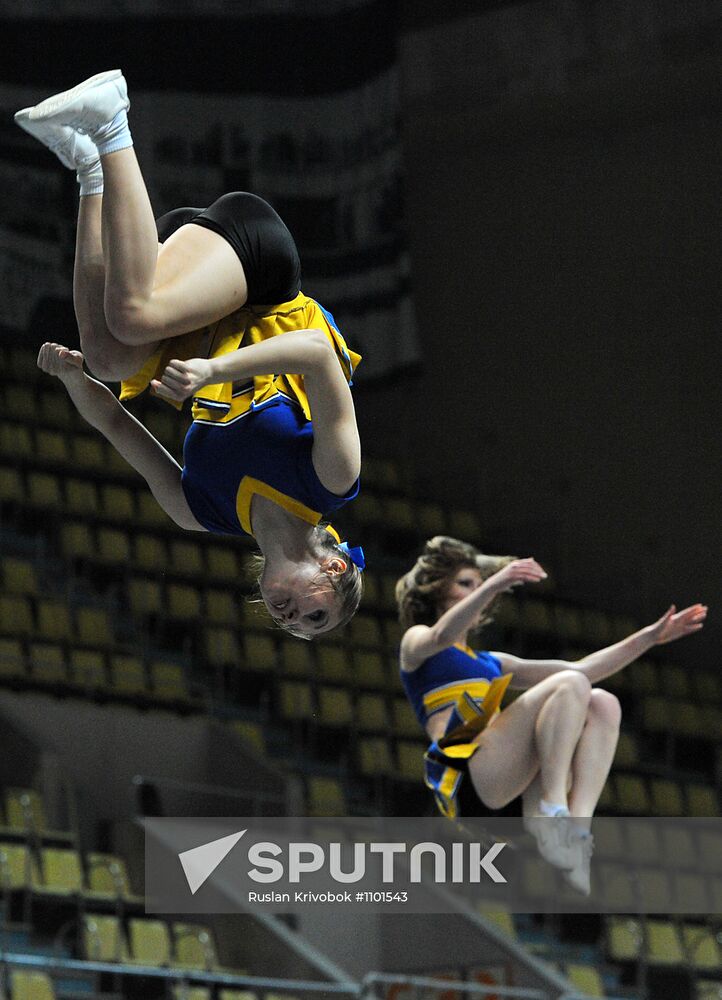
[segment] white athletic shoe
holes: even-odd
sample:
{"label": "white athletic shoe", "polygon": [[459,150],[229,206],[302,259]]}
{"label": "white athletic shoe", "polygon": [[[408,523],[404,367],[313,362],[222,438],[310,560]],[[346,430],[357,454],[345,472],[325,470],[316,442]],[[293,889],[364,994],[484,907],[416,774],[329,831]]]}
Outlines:
{"label": "white athletic shoe", "polygon": [[92,140],[86,135],[76,132],[70,127],[52,122],[38,121],[30,119],[31,108],[25,108],[14,114],[14,120],[18,125],[44,145],[57,156],[63,165],[77,171],[89,166],[98,159],[98,152]]}
{"label": "white athletic shoe", "polygon": [[30,110],[29,119],[33,122],[51,123],[68,126],[78,132],[92,135],[103,126],[111,122],[118,112],[131,106],[127,94],[127,85],[121,70],[117,69],[99,73],[68,90],[48,98]]}
{"label": "white athletic shoe", "polygon": [[563,872],[562,876],[569,885],[584,896],[589,896],[591,892],[591,862],[594,846],[594,839],[592,835],[581,836],[577,833],[574,837],[576,854],[576,861],[573,868]]}
{"label": "white athletic shoe", "polygon": [[524,824],[526,829],[535,837],[539,853],[550,865],[563,870],[570,870],[575,866],[578,856],[578,851],[571,818],[567,810],[559,811],[555,816],[542,816],[526,817]]}

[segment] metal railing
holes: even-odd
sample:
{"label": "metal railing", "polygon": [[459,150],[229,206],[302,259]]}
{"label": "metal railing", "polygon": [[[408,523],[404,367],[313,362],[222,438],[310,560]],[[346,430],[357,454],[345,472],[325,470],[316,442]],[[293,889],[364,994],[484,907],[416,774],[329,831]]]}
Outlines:
{"label": "metal railing", "polygon": [[504,1000],[555,1000],[551,993],[535,988],[516,987],[474,983],[409,975],[371,973],[363,978],[359,995],[360,1000],[372,1000],[377,997],[376,985],[383,987],[394,986],[410,986],[414,991],[414,1000],[422,1000],[422,991],[436,990],[440,993],[450,991],[466,994],[471,997],[498,997]]}

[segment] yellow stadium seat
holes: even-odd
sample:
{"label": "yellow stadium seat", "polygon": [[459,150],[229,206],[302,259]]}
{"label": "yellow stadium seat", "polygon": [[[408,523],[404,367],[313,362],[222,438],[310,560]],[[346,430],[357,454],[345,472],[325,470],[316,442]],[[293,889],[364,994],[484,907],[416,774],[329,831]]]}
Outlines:
{"label": "yellow stadium seat", "polygon": [[704,926],[692,924],[684,924],[682,928],[682,940],[687,961],[696,969],[716,969],[722,966],[722,956],[716,934],[713,929],[708,926]]}
{"label": "yellow stadium seat", "polygon": [[96,560],[110,564],[119,565],[129,565],[131,561],[130,550],[130,544],[128,536],[124,531],[117,529],[99,528],[97,532],[97,549],[95,555]]}
{"label": "yellow stadium seat", "polygon": [[717,674],[706,671],[695,671],[693,677],[698,698],[703,702],[718,703],[722,702],[722,682]]}
{"label": "yellow stadium seat", "polygon": [[144,694],[147,690],[145,670],[142,662],[139,658],[127,655],[116,655],[111,657],[110,662],[111,685],[114,691],[123,694]]}
{"label": "yellow stadium seat", "polygon": [[340,782],[334,778],[319,776],[310,776],[308,780],[308,814],[312,816],[343,816],[347,814],[345,798]]}
{"label": "yellow stadium seat", "polygon": [[722,983],[717,979],[711,980],[697,979],[695,984],[696,992],[696,1000],[722,1000]]}
{"label": "yellow stadium seat", "polygon": [[680,901],[688,911],[698,913],[706,912],[710,904],[709,881],[705,876],[681,872],[677,872],[673,879],[673,886],[676,900]]}
{"label": "yellow stadium seat", "polygon": [[669,714],[670,722],[670,731],[675,734],[692,737],[698,737],[703,729],[702,716],[702,709],[697,705],[691,702],[678,700],[672,702]]}
{"label": "yellow stadium seat", "polygon": [[105,450],[102,438],[90,435],[75,435],[72,440],[72,462],[75,467],[86,470],[102,472],[106,472]]}
{"label": "yellow stadium seat", "polygon": [[13,677],[22,676],[25,672],[26,659],[20,641],[16,639],[0,638],[0,677],[8,678]]}
{"label": "yellow stadium seat", "polygon": [[614,760],[614,766],[622,768],[632,768],[639,762],[639,751],[637,739],[632,733],[626,732],[620,732]]}
{"label": "yellow stadium seat", "polygon": [[670,909],[673,890],[669,875],[662,869],[645,869],[640,870],[638,874],[638,886],[643,912],[665,912]]}
{"label": "yellow stadium seat", "polygon": [[336,688],[321,686],[318,691],[319,707],[319,720],[322,725],[337,727],[350,727],[353,721],[353,709],[349,692],[343,688]]}
{"label": "yellow stadium seat", "polygon": [[34,450],[31,433],[29,428],[16,423],[4,423],[0,423],[0,454],[16,460],[25,458],[30,460],[33,456]]}
{"label": "yellow stadium seat", "polygon": [[393,718],[393,732],[398,736],[415,736],[419,735],[420,729],[420,724],[409,702],[405,699],[398,698],[394,700],[392,708]]}
{"label": "yellow stadium seat", "polygon": [[59,432],[45,429],[37,429],[35,435],[35,450],[37,459],[43,464],[67,464],[69,456],[66,436]]}
{"label": "yellow stadium seat", "polygon": [[[259,1000],[259,994],[252,990],[220,989],[218,995],[218,1000]],[[269,1000],[270,994],[266,991],[263,995],[265,1000]],[[288,994],[282,1000],[294,1000]]]}
{"label": "yellow stadium seat", "polygon": [[145,570],[166,573],[168,566],[168,557],[165,542],[156,536],[145,534],[139,534],[134,538],[133,552],[134,562],[137,567]]}
{"label": "yellow stadium seat", "polygon": [[299,642],[296,638],[281,639],[281,655],[284,673],[288,675],[310,676],[314,667],[314,662],[310,643]]}
{"label": "yellow stadium seat", "polygon": [[353,674],[350,667],[348,651],[345,647],[340,646],[328,641],[322,641],[316,644],[316,652],[318,667],[318,677],[322,680],[351,685],[353,679]]}
{"label": "yellow stadium seat", "polygon": [[361,477],[364,482],[368,481],[370,485],[386,490],[398,488],[402,484],[398,466],[395,461],[388,459],[370,458],[366,456],[363,461]]}
{"label": "yellow stadium seat", "polygon": [[7,787],[4,794],[6,820],[9,827],[18,830],[31,830],[35,832],[42,832],[46,830],[47,826],[42,798],[34,789]]}
{"label": "yellow stadium seat", "polygon": [[244,741],[248,743],[264,757],[266,753],[265,739],[262,726],[258,723],[244,720],[234,720],[229,723],[231,729]]}
{"label": "yellow stadium seat", "polygon": [[82,919],[82,941],[83,957],[89,961],[112,962],[128,962],[128,949],[120,919],[116,916],[101,914],[84,913]]}
{"label": "yellow stadium seat", "polygon": [[156,580],[139,577],[132,577],[128,583],[128,598],[130,608],[133,614],[142,617],[161,614],[163,606],[163,598],[160,584]]}
{"label": "yellow stadium seat", "polygon": [[68,428],[73,422],[75,411],[67,393],[51,390],[40,393],[40,416],[42,421],[57,427]]}
{"label": "yellow stadium seat", "polygon": [[150,670],[153,692],[158,697],[166,699],[183,700],[188,699],[188,691],[183,667],[177,664],[160,661],[150,663]]}
{"label": "yellow stadium seat", "polygon": [[498,930],[513,940],[517,940],[517,934],[513,916],[510,912],[503,910],[487,909],[486,904],[480,903],[477,907],[482,918],[493,925]]}
{"label": "yellow stadium seat", "polygon": [[424,754],[426,747],[418,742],[397,741],[396,746],[396,751],[398,767],[398,776],[403,779],[418,782],[423,780],[424,770]]}
{"label": "yellow stadium seat", "polygon": [[28,391],[26,387],[19,384],[10,383],[5,385],[3,408],[4,412],[16,420],[29,423],[34,422],[37,418],[36,402],[33,393]]}
{"label": "yellow stadium seat", "polygon": [[663,855],[666,863],[675,867],[692,868],[696,867],[697,851],[691,831],[685,826],[674,824],[662,827]]}
{"label": "yellow stadium seat", "polygon": [[421,533],[426,536],[432,536],[440,534],[446,534],[446,518],[442,507],[437,504],[429,503],[418,504],[417,511],[418,520]]}
{"label": "yellow stadium seat", "polygon": [[171,519],[160,506],[153,495],[143,489],[141,489],[137,496],[137,519],[138,523],[150,527],[169,528],[175,526]]}
{"label": "yellow stadium seat", "polygon": [[384,666],[384,661],[380,654],[375,652],[353,650],[353,676],[357,686],[375,689],[382,689],[386,687],[388,679]]}
{"label": "yellow stadium seat", "polygon": [[49,894],[58,895],[74,895],[82,892],[84,880],[80,857],[76,850],[60,848],[43,848],[40,853],[41,861],[41,880],[33,887],[38,891]]}
{"label": "yellow stadium seat", "polygon": [[105,484],[100,487],[101,509],[102,516],[110,520],[132,523],[135,519],[135,500],[133,491],[126,487],[113,484]]}
{"label": "yellow stadium seat", "polygon": [[132,895],[125,860],[115,855],[96,852],[90,852],[86,856],[87,885],[86,896],[107,899],[127,898]]}
{"label": "yellow stadium seat", "polygon": [[172,927],[174,951],[174,965],[183,968],[211,971],[219,967],[215,944],[211,930],[203,925],[181,923],[174,923]]}
{"label": "yellow stadium seat", "polygon": [[80,514],[88,516],[95,516],[98,511],[98,499],[96,485],[92,482],[87,480],[67,479],[65,483],[65,500],[67,510],[74,514]]}
{"label": "yellow stadium seat", "polygon": [[38,583],[34,564],[30,560],[7,556],[2,559],[2,566],[4,590],[11,593],[34,596],[38,594]]}
{"label": "yellow stadium seat", "polygon": [[646,924],[647,958],[650,963],[659,964],[684,964],[685,958],[677,927],[669,921],[649,919]]}
{"label": "yellow stadium seat", "polygon": [[273,638],[269,635],[264,635],[249,633],[244,636],[245,665],[247,669],[261,671],[274,669],[278,662],[278,656]]}
{"label": "yellow stadium seat", "polygon": [[649,814],[651,808],[647,788],[643,778],[637,775],[618,774],[614,782],[616,795],[617,805],[622,814],[639,815]]}
{"label": "yellow stadium seat", "polygon": [[107,454],[107,472],[115,476],[121,477],[125,479],[140,479],[139,475],[136,471],[120,454],[115,448],[109,448]]}
{"label": "yellow stadium seat", "polygon": [[206,657],[209,665],[214,666],[236,665],[239,661],[240,655],[236,634],[230,628],[205,628],[205,639]]}
{"label": "yellow stadium seat", "polygon": [[29,646],[29,661],[33,678],[48,683],[61,683],[67,680],[67,670],[63,648],[52,644],[32,642]]}
{"label": "yellow stadium seat", "polygon": [[55,1000],[56,995],[51,978],[47,973],[14,969],[10,973],[10,980],[11,1000]]}
{"label": "yellow stadium seat", "polygon": [[394,773],[394,764],[390,753],[387,739],[383,737],[371,737],[358,740],[357,753],[358,766],[361,773],[368,776],[381,775],[390,775]]}
{"label": "yellow stadium seat", "polygon": [[684,806],[681,788],[678,783],[667,779],[661,779],[655,778],[650,781],[652,811],[655,815],[664,816],[680,816],[684,814]]}
{"label": "yellow stadium seat", "polygon": [[37,604],[37,634],[46,639],[59,641],[69,639],[71,635],[70,609],[63,602],[55,600],[40,600]]}
{"label": "yellow stadium seat", "polygon": [[607,919],[606,929],[607,943],[607,953],[612,960],[625,962],[634,961],[640,956],[642,945],[642,929],[638,920],[626,917],[612,917]]}
{"label": "yellow stadium seat", "polygon": [[379,607],[381,603],[381,593],[378,575],[366,569],[364,572],[362,601],[360,606],[363,613],[367,613],[370,609],[374,609]]}
{"label": "yellow stadium seat", "polygon": [[62,554],[69,559],[91,559],[95,554],[95,546],[91,529],[87,524],[79,522],[70,522],[62,525],[60,530]]}
{"label": "yellow stadium seat", "polygon": [[78,641],[83,644],[95,646],[110,646],[114,644],[114,636],[109,614],[104,608],[79,607],[76,612],[76,636]]}
{"label": "yellow stadium seat", "polygon": [[36,858],[27,845],[14,843],[0,843],[0,888],[4,892],[28,888],[37,882],[38,872]]}
{"label": "yellow stadium seat", "polygon": [[352,510],[355,518],[358,523],[363,525],[374,524],[379,524],[384,520],[384,516],[381,504],[378,498],[366,492],[362,492],[354,502]]}
{"label": "yellow stadium seat", "polygon": [[50,474],[37,472],[29,472],[26,479],[27,493],[27,499],[30,505],[34,507],[51,510],[62,510],[64,506],[58,477]]}
{"label": "yellow stadium seat", "polygon": [[206,548],[206,568],[205,575],[210,578],[230,582],[237,582],[239,578],[239,567],[235,550],[229,547],[224,548],[217,545],[211,545]]}
{"label": "yellow stadium seat", "polygon": [[166,590],[166,613],[169,618],[191,620],[200,618],[202,613],[200,591],[195,587],[189,585],[169,584]]}
{"label": "yellow stadium seat", "polygon": [[34,631],[34,625],[31,602],[27,597],[21,596],[0,594],[0,632],[7,633],[11,635],[26,635]]}
{"label": "yellow stadium seat", "polygon": [[582,616],[579,610],[571,606],[560,604],[556,604],[553,611],[554,617],[554,632],[567,642],[580,642],[583,634],[583,627]]}
{"label": "yellow stadium seat", "polygon": [[693,784],[687,784],[686,788],[687,802],[687,815],[701,817],[716,817],[720,815],[720,801],[718,793],[713,787],[707,785]]}
{"label": "yellow stadium seat", "polygon": [[171,962],[171,940],[167,925],[162,920],[131,918],[128,922],[128,932],[130,948],[130,963],[149,966],[168,966]]}
{"label": "yellow stadium seat", "polygon": [[451,535],[462,540],[473,543],[477,541],[481,538],[481,525],[478,516],[473,512],[458,510],[451,510],[449,516],[449,530]]}
{"label": "yellow stadium seat", "polygon": [[582,963],[568,963],[566,967],[566,975],[576,989],[590,997],[603,998],[605,994],[603,981],[599,972],[594,966]]}
{"label": "yellow stadium seat", "polygon": [[71,676],[75,684],[88,689],[103,689],[107,683],[105,660],[104,654],[95,650],[72,649],[70,653],[70,664]]}
{"label": "yellow stadium seat", "polygon": [[16,469],[5,466],[0,466],[0,502],[7,503],[18,503],[24,500],[24,488],[20,472]]}
{"label": "yellow stadium seat", "polygon": [[213,623],[223,625],[237,625],[240,617],[239,609],[233,594],[225,590],[209,589],[204,592],[204,615],[206,620]]}
{"label": "yellow stadium seat", "polygon": [[197,543],[185,541],[172,540],[169,546],[172,572],[181,575],[203,576],[204,562],[201,548]]}
{"label": "yellow stadium seat", "polygon": [[278,686],[279,704],[279,710],[282,718],[304,720],[311,719],[315,713],[310,686],[306,683],[294,682],[283,682]]}
{"label": "yellow stadium seat", "polygon": [[382,696],[369,694],[361,694],[358,699],[356,705],[356,728],[361,731],[386,731],[388,727],[388,720],[385,701]]}
{"label": "yellow stadium seat", "polygon": [[380,646],[382,643],[382,634],[378,619],[372,616],[359,613],[353,618],[349,624],[349,628],[352,641],[361,645],[368,646]]}
{"label": "yellow stadium seat", "polygon": [[209,988],[192,986],[182,983],[183,984],[173,986],[173,1000],[212,1000],[211,996],[211,992]]}

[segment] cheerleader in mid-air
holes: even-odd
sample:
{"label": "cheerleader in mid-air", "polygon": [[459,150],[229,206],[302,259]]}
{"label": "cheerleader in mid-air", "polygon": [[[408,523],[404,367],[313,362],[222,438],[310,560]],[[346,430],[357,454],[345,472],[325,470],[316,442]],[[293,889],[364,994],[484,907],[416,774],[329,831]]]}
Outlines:
{"label": "cheerleader in mid-air", "polygon": [[[396,585],[401,624],[406,628],[400,650],[401,677],[408,697],[431,742],[426,755],[426,780],[443,815],[457,816],[456,796],[466,772],[478,797],[488,809],[499,810],[522,794],[525,823],[536,838],[541,856],[562,870],[568,882],[585,895],[590,892],[591,820],[613,760],[621,718],[620,707],[615,695],[593,685],[625,667],[653,647],[701,630],[708,608],[698,603],[678,613],[673,605],[659,620],[613,645],[573,662],[555,659],[524,659],[505,653],[475,651],[468,642],[487,619],[488,608],[498,595],[517,585],[542,581],[547,575],[534,559],[486,556],[469,544],[439,535],[427,542],[415,565]],[[501,698],[510,681],[515,688],[528,689],[500,712]]]}
{"label": "cheerleader in mid-air", "polygon": [[[227,193],[206,209],[177,209],[155,222],[129,132],[127,87],[120,69],[103,73],[14,116],[18,124],[54,152],[65,166],[75,169],[80,186],[73,299],[79,327],[81,352],[50,342],[40,348],[38,366],[62,380],[79,412],[143,475],[160,505],[183,529],[254,535],[266,562],[259,579],[261,596],[273,619],[297,636],[310,637],[345,623],[357,609],[361,594],[362,550],[344,544],[322,517],[357,496],[361,448],[349,384],[359,356],[348,349],[330,313],[300,291],[300,262],[292,236],[271,205],[246,192]],[[132,398],[147,388],[178,407],[191,397],[194,419],[185,439],[183,469],[102,384],[84,373],[83,361],[100,380],[122,382],[120,400]]]}

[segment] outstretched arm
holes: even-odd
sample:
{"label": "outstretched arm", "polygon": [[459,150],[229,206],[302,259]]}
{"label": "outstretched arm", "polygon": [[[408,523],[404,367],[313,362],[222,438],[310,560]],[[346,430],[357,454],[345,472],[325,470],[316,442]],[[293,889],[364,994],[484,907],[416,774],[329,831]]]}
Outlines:
{"label": "outstretched arm", "polygon": [[516,585],[527,582],[539,582],[548,575],[533,558],[511,561],[443,614],[433,626],[417,625],[407,630],[402,639],[401,648],[401,668],[408,671],[416,669],[426,659],[464,639],[469,631],[477,624],[480,614],[496,595]]}
{"label": "outstretched arm", "polygon": [[181,484],[181,467],[137,419],[125,410],[112,393],[101,383],[83,373],[83,355],[56,343],[45,343],[39,351],[38,366],[44,371],[59,378],[64,384],[79,413],[107,439],[119,453],[143,476],[160,506],[180,527],[192,530],[205,530],[194,517],[184,496]]}
{"label": "outstretched arm", "polygon": [[246,379],[271,372],[289,373],[303,375],[313,420],[314,432],[313,464],[321,483],[331,492],[341,495],[349,490],[360,473],[360,445],[351,392],[331,342],[323,331],[314,329],[288,332],[215,358],[207,359],[171,360],[160,380],[155,380],[150,384],[157,394],[169,400],[180,401],[196,394],[203,386]]}
{"label": "outstretched arm", "polygon": [[677,613],[674,605],[656,622],[636,632],[615,644],[590,654],[579,661],[522,659],[505,653],[493,653],[501,661],[503,670],[514,674],[514,688],[528,688],[561,670],[575,669],[585,674],[591,683],[595,683],[619,671],[644,654],[655,645],[666,643],[701,630],[707,614],[707,606],[696,604]]}

